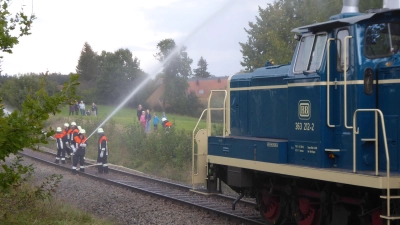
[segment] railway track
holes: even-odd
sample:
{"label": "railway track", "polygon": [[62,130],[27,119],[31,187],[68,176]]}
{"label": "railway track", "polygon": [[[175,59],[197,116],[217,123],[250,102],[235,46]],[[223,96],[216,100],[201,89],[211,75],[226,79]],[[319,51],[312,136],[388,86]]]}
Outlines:
{"label": "railway track", "polygon": [[[110,174],[96,174],[95,162],[88,162],[85,166],[85,173],[78,172],[79,175],[83,176],[113,185],[122,187],[136,192],[140,192],[173,201],[177,203],[186,205],[211,212],[225,217],[233,222],[238,222],[244,224],[265,224],[257,211],[254,210],[255,204],[256,203],[242,200],[236,204],[236,209],[232,211],[232,203],[235,199],[235,198],[219,194],[209,196],[196,193],[190,191],[191,187],[186,185],[179,184],[160,179],[149,177],[134,173],[124,171],[109,165]],[[49,151],[40,152],[27,149],[19,153],[22,155],[49,165],[71,171],[71,166],[69,161],[65,164],[54,164],[55,154]]]}

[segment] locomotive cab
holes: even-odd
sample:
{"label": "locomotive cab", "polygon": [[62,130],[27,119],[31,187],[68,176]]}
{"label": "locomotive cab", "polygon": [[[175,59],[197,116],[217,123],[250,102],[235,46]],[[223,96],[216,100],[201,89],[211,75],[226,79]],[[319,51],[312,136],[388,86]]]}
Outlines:
{"label": "locomotive cab", "polygon": [[[387,9],[371,10],[364,14],[354,11],[345,11],[324,22],[292,29],[298,42],[291,64],[259,68],[250,73],[234,75],[229,78],[224,109],[224,135],[211,137],[211,132],[199,132],[196,137],[198,149],[193,158],[193,170],[205,170],[201,175],[194,173],[193,184],[204,182],[210,192],[221,191],[221,181],[240,194],[256,198],[261,217],[269,224],[279,224],[285,220],[300,224],[369,224],[376,225],[400,222],[400,209],[400,156],[399,152],[400,108],[398,101],[400,94],[400,9]],[[207,110],[207,117],[211,117],[210,106]]]}

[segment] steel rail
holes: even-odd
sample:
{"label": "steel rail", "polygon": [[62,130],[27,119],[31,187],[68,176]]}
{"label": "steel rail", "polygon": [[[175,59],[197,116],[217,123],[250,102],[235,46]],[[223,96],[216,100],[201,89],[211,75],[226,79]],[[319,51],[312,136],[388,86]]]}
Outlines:
{"label": "steel rail", "polygon": [[[175,183],[160,179],[152,178],[153,177],[143,176],[138,174],[134,174],[124,171],[109,167],[109,171],[113,173],[118,173],[125,176],[132,177],[157,183],[166,184],[171,187],[189,191],[192,190],[192,189],[190,185],[186,185]],[[221,198],[221,199],[233,201],[236,200],[237,197],[228,196],[223,194],[214,194],[213,197]],[[254,202],[248,201],[244,199],[242,199],[238,202],[252,207],[255,206]],[[48,151],[45,151],[41,150],[41,153],[53,156],[54,156],[55,158],[56,154]],[[86,168],[93,166],[97,166],[97,164],[93,164],[89,162],[85,161],[85,169]],[[117,165],[112,165],[115,166]],[[71,169],[70,167],[69,170]]]}
{"label": "steel rail", "polygon": [[[170,193],[162,192],[158,189],[151,188],[149,189],[147,184],[145,187],[139,185],[129,184],[127,183],[135,183],[131,181],[111,180],[101,176],[97,176],[89,173],[78,172],[79,175],[86,177],[109,184],[142,193],[150,194],[159,197],[179,203],[198,208],[234,219],[235,220],[243,222],[245,224],[263,224],[261,217],[255,217],[254,215],[247,217],[239,215],[229,212],[230,207],[226,207],[226,211],[224,211],[224,207],[221,207],[221,204],[204,204],[204,202],[196,203],[195,199],[201,196],[188,191],[186,195],[182,197],[182,194]],[[129,173],[122,171],[108,168],[110,171],[118,173],[125,175],[136,177],[140,179],[145,179],[148,181],[157,182],[169,185],[174,186],[178,189],[186,188],[185,189],[189,190],[191,188],[189,186],[181,185],[165,181],[138,175]],[[19,154],[32,159],[40,162],[46,164],[69,171],[71,171],[71,168],[64,166],[66,164],[55,164],[54,162],[46,160],[36,156],[33,156],[23,152],[20,152]],[[235,198],[220,195],[216,195],[216,197],[220,198],[231,199]],[[39,152],[50,155],[55,155],[49,152]],[[251,202],[239,201],[244,204],[248,204]],[[254,207],[256,205],[253,203]]]}

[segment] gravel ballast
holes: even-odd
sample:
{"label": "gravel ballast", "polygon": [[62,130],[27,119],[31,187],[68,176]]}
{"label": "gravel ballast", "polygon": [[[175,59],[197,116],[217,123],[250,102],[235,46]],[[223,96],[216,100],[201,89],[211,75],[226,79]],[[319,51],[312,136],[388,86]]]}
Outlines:
{"label": "gravel ballast", "polygon": [[180,224],[185,225],[196,224],[219,225],[238,224],[233,221],[229,221],[226,217],[224,217],[188,206],[182,205],[166,200],[144,194],[138,193],[119,187],[117,187],[87,178],[78,174],[73,176],[71,172],[43,164],[25,157],[24,164],[33,164],[35,168],[34,182],[38,185],[45,181],[45,177],[48,177],[53,174],[62,174],[63,178],[54,196],[56,200],[68,203],[88,212],[98,217],[105,218],[115,222],[115,224]]}

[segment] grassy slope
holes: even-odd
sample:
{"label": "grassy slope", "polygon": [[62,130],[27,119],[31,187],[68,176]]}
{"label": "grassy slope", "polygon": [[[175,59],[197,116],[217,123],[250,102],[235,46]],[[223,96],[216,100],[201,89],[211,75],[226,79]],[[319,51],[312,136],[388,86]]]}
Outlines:
{"label": "grassy slope", "polygon": [[[1,213],[8,212],[0,218],[0,224],[7,225],[29,225],[33,224],[40,225],[59,224],[68,225],[73,225],[77,224],[84,225],[110,225],[115,223],[102,218],[98,218],[88,213],[84,210],[79,209],[76,207],[59,201],[53,198],[51,201],[44,201],[38,200],[34,202],[26,202],[26,204],[19,204],[22,206],[15,210],[8,211],[0,210]],[[18,195],[13,197],[13,201],[20,201],[24,202],[24,198]],[[7,201],[7,197],[0,198],[0,204],[3,205],[2,201]]]}
{"label": "grassy slope", "polygon": [[43,225],[54,224],[73,225],[77,224],[86,225],[110,225],[115,223],[98,218],[75,207],[64,204],[54,204],[50,206],[45,203],[39,203],[32,208],[27,207],[27,209],[19,213],[10,215],[7,219],[0,220],[0,223],[5,225],[8,224],[14,224],[27,225],[32,224]]}
{"label": "grassy slope", "polygon": [[[174,114],[170,114],[166,113],[167,118],[175,125],[177,129],[184,129],[191,132],[194,128],[198,120],[198,118],[191,117],[187,116],[183,116]],[[125,107],[126,108],[122,108],[111,117],[116,123],[124,126],[132,122],[137,119],[136,113],[136,109],[129,108]],[[99,115],[102,118],[107,118],[113,111],[117,107],[102,105],[98,105]],[[60,116],[64,117],[68,117],[68,113],[69,111],[68,107],[64,107],[61,112]],[[202,120],[199,126],[203,129],[205,126],[205,120]],[[156,112],[158,117],[160,118],[160,124],[161,122],[161,118],[162,112]],[[71,117],[76,119],[76,115]],[[152,125],[152,120],[151,123]]]}

